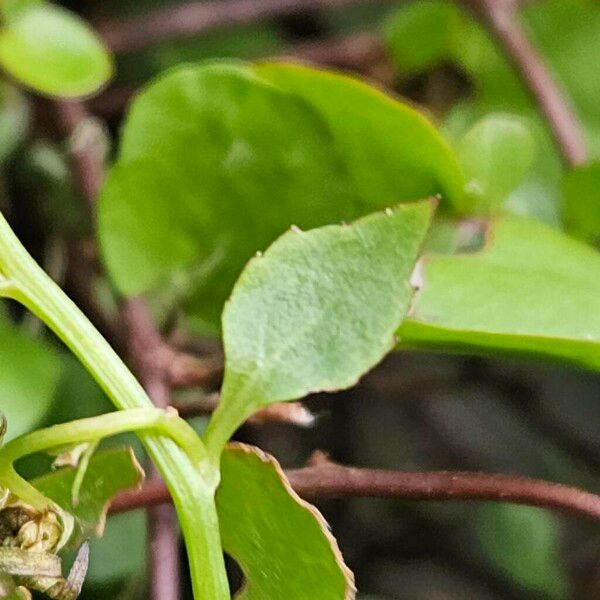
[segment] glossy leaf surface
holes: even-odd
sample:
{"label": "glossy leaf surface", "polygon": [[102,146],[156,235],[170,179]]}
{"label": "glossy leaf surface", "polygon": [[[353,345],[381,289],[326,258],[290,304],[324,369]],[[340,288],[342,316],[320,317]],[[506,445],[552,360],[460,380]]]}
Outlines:
{"label": "glossy leaf surface", "polygon": [[441,193],[444,207],[462,209],[463,176],[454,154],[440,135],[424,116],[408,106],[398,102],[374,88],[349,77],[331,72],[320,71],[297,65],[275,63],[256,66],[257,73],[310,103],[326,121],[334,135],[338,151],[342,153],[356,187],[362,198],[371,203],[373,210],[385,199],[389,205]]}
{"label": "glossy leaf surface", "polygon": [[600,369],[600,316],[596,308],[600,290],[600,256],[593,248],[534,221],[515,217],[507,217],[493,221],[489,228],[485,247],[467,254],[449,255],[427,255],[422,258],[415,282],[420,288],[415,296],[409,316],[399,331],[400,341],[406,345],[446,347],[450,346],[472,350],[503,352],[526,352],[569,361],[596,370]]}

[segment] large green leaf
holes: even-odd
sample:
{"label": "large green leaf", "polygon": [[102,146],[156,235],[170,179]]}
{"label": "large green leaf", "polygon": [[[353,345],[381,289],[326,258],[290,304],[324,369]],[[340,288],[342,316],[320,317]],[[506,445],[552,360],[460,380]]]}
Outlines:
{"label": "large green leaf", "polygon": [[196,300],[196,309],[211,319],[218,319],[223,302],[245,261],[260,248],[265,246],[294,220],[308,227],[354,215],[356,197],[348,186],[342,165],[336,159],[331,136],[315,112],[303,103],[253,75],[246,66],[219,64],[175,69],[149,87],[133,104],[124,132],[120,161],[110,174],[99,203],[99,233],[105,261],[118,287],[126,294],[136,293],[162,282],[187,267],[205,272],[201,280],[203,291]]}
{"label": "large green leaf", "polygon": [[143,478],[143,473],[132,451],[128,449],[116,448],[97,453],[89,462],[76,503],[73,502],[73,487],[77,471],[73,468],[62,468],[32,481],[33,485],[45,495],[53,500],[65,510],[76,517],[77,529],[77,539],[71,541],[75,545],[93,535],[102,535],[104,529],[107,509],[110,501],[118,492],[139,486]]}
{"label": "large green leaf", "polygon": [[0,408],[6,416],[8,423],[8,439],[13,438],[34,428],[44,417],[51,405],[61,372],[61,361],[53,347],[29,335],[20,328],[9,323],[0,310]]}
{"label": "large green leaf", "polygon": [[600,369],[600,315],[596,309],[600,291],[600,256],[593,248],[534,221],[516,217],[505,217],[492,222],[487,233],[487,243],[483,249],[468,254],[448,255],[426,255],[422,259],[412,282],[420,288],[414,297],[409,316],[398,331],[402,344],[409,346],[457,347],[465,349],[492,350],[496,352],[526,352],[570,361],[596,370]]}
{"label": "large green leaf", "polygon": [[413,290],[409,282],[423,238],[429,227],[433,206],[431,202],[406,204],[361,218],[352,225],[332,225],[305,232],[295,228],[280,237],[263,255],[252,259],[240,277],[222,315],[226,364],[220,403],[208,427],[207,435],[214,449],[219,449],[236,427],[249,415],[263,405],[300,398],[312,392],[342,389],[355,384],[360,377],[384,357],[394,347],[394,332],[403,319],[411,301]]}
{"label": "large green leaf", "polygon": [[242,600],[284,599],[289,600],[350,600],[355,594],[352,574],[345,565],[337,545],[321,515],[316,508],[300,499],[291,488],[278,463],[272,457],[252,447],[236,444],[228,447],[222,455],[221,464],[222,479],[216,497],[223,547],[238,563],[244,572],[246,584],[236,598]]}
{"label": "large green leaf", "polygon": [[542,593],[553,600],[562,600],[568,597],[568,579],[560,553],[560,531],[556,517],[551,513],[537,508],[504,504],[492,504],[478,508],[477,533],[481,549],[495,567],[520,585],[531,590]]}
{"label": "large green leaf", "polygon": [[[189,314],[210,323],[217,323],[223,304],[244,264],[257,250],[265,247],[293,223],[305,229],[347,220],[403,200],[416,199],[440,191],[456,198],[462,179],[454,158],[434,129],[418,113],[353,80],[305,68],[217,63],[177,68],[154,82],[134,101],[124,131],[119,160],[109,176],[100,199],[98,229],[104,260],[117,287],[125,294],[139,293],[155,287],[168,288],[182,283],[192,297],[188,303]],[[314,97],[308,97],[307,88],[314,89]]]}
{"label": "large green leaf", "polygon": [[112,71],[111,59],[97,36],[79,17],[63,8],[40,2],[28,2],[12,10],[5,9],[5,21],[0,31],[0,65],[14,77],[37,91],[54,96],[80,96],[90,94],[106,82]]}

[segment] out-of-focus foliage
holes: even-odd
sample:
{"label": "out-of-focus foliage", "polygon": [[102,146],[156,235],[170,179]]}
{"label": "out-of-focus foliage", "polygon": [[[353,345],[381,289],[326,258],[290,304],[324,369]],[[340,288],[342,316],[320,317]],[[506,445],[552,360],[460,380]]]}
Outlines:
{"label": "out-of-focus foliage", "polygon": [[29,431],[39,425],[51,406],[60,375],[61,367],[60,359],[51,345],[40,339],[36,339],[22,328],[11,324],[7,317],[0,310],[0,407],[7,419],[9,426],[7,440]]}
{"label": "out-of-focus foliage", "polygon": [[599,244],[600,240],[600,163],[595,162],[582,167],[575,169],[566,175],[563,184],[564,199],[563,216],[567,228],[574,234],[591,243]]}
{"label": "out-of-focus foliage", "polygon": [[4,162],[7,157],[23,142],[28,130],[30,114],[29,104],[23,94],[14,86],[6,82],[0,82],[0,163]]}
{"label": "out-of-focus foliage", "polygon": [[[312,447],[324,447],[342,462],[405,469],[469,468],[522,473],[600,489],[596,473],[600,458],[597,434],[599,383],[596,375],[525,362],[513,363],[403,353],[390,358],[358,388],[341,398],[312,400],[324,413],[314,431],[298,432],[281,426],[241,432],[290,464],[302,464]],[[256,140],[271,153],[260,170],[247,170],[252,187],[232,186],[200,169],[186,130],[179,145],[174,144],[175,163],[146,165],[122,197],[139,196],[135,218],[144,223],[145,198],[162,196],[157,231],[164,232],[136,255],[123,239],[147,240],[133,228],[120,236],[126,250],[113,260],[132,260],[116,282],[125,289],[169,288],[183,301],[197,331],[215,323],[222,303],[247,257],[266,246],[293,222],[305,228],[356,217],[337,210],[372,192],[368,210],[395,204],[401,190],[424,190],[414,179],[387,182],[389,147],[371,145],[372,138],[390,130],[389,120],[378,124],[360,102],[320,106],[307,71],[300,90],[285,86],[286,68],[267,66],[250,74],[281,100],[280,118],[290,119],[282,130],[292,129],[314,180],[305,179],[300,170],[286,180],[278,175],[273,147],[290,156],[281,136]],[[585,167],[566,176],[546,127],[511,67],[478,24],[452,2],[402,2],[383,25],[400,90],[410,93],[421,85],[434,89],[424,104],[462,159],[468,180],[482,180],[493,193],[483,198],[482,212],[508,211],[531,216],[573,233],[592,243],[598,240],[596,166]],[[404,503],[393,500],[355,500],[323,507],[350,565],[371,600],[429,600],[435,592],[453,600],[528,600],[571,596],[585,599],[585,556],[594,562],[594,526],[567,521],[562,528],[544,514],[512,507],[486,507],[481,513],[472,506]],[[413,320],[442,318],[436,341],[454,336],[451,325],[468,332],[470,349],[488,344],[475,332],[492,324],[505,333],[554,326],[554,331],[581,323],[576,360],[589,364],[591,341],[583,339],[597,319],[588,317],[596,303],[594,278],[567,263],[577,254],[592,272],[597,259],[581,246],[551,244],[558,253],[539,243],[552,234],[527,222],[518,253],[489,254],[491,239],[483,251],[481,236],[447,221],[436,224],[437,244],[447,252],[477,250],[473,255],[431,257],[424,276],[447,258],[455,277],[448,288],[443,277],[429,285],[446,290],[437,305],[429,304],[427,285],[418,293]],[[214,32],[119,57],[118,83],[140,85],[166,67],[204,58],[273,56],[291,48],[291,44],[379,25],[380,5],[315,12],[304,22],[277,20]],[[521,8],[524,27],[575,105],[584,125],[592,158],[600,157],[600,121],[598,71],[600,24],[598,4],[591,0],[542,0]],[[27,164],[18,183],[8,159],[2,181],[8,184],[16,221],[38,256],[46,256],[46,238],[70,241],[86,232],[82,226],[64,228],[74,186],[68,181],[66,154],[36,133],[35,145],[26,147],[27,112],[21,95],[7,89],[0,157],[9,157],[25,145]],[[10,421],[29,430],[43,419],[62,421],[108,410],[104,396],[70,357],[61,357],[44,335],[34,338],[11,326],[9,335],[49,350],[57,376],[46,378],[47,366],[20,362],[20,344],[5,349],[7,370],[0,361],[0,391],[6,381],[35,395],[36,404],[19,404]],[[145,518],[136,513],[110,518],[105,539],[93,543],[91,568],[83,598],[145,598]],[[373,177],[369,165],[357,178],[352,157],[345,156],[335,128],[338,110],[347,122],[367,128],[341,132],[358,140],[383,177]],[[531,274],[519,269],[500,275],[508,254],[549,269],[551,279],[562,269],[559,286],[547,285],[543,294],[533,295]],[[198,230],[195,213],[176,220],[180,198],[214,193],[214,219]],[[116,17],[166,5],[167,1],[105,2],[101,10]],[[306,221],[276,206],[287,206],[308,193],[312,199],[336,200],[323,215],[312,214],[314,203],[304,206]],[[225,265],[210,250],[219,235],[213,223],[233,221],[224,249],[236,259]],[[506,302],[523,306],[523,324],[512,321],[494,302],[491,290],[505,289]],[[477,293],[472,304],[459,302],[458,323],[446,322],[447,310],[460,294],[483,288],[491,293]],[[259,130],[276,130],[270,114],[247,110]],[[254,221],[235,211],[248,197],[262,216]],[[513,126],[487,129],[489,113],[508,115]],[[240,254],[231,252],[231,234],[247,234]],[[100,303],[113,310],[105,280],[99,279]],[[568,311],[555,316],[547,306],[554,295]],[[227,209],[220,194],[224,186],[236,201]],[[51,207],[55,226],[35,216]],[[148,262],[158,271],[140,287]],[[194,261],[215,260],[214,275]],[[162,139],[182,132],[170,127],[160,131]],[[99,3],[88,0],[81,10],[95,12]],[[526,335],[512,349],[533,343]],[[202,174],[203,182],[194,189],[187,186]],[[296,192],[287,189],[285,181],[297,183]],[[578,566],[566,574],[567,559]],[[221,159],[233,147],[221,145]],[[570,355],[572,340],[560,346]],[[184,105],[184,93],[172,101]],[[550,353],[543,342],[536,351]],[[115,222],[128,215],[114,212]],[[276,199],[264,206],[264,196]]]}
{"label": "out-of-focus foliage", "polygon": [[38,0],[16,0],[3,3],[2,10],[3,23],[0,29],[0,64],[8,73],[36,91],[54,96],[74,97],[86,95],[95,91],[108,80],[112,71],[111,59],[98,37],[90,27],[76,15],[60,7]]}
{"label": "out-of-focus foliage", "polygon": [[555,516],[543,510],[529,507],[499,504],[481,507],[478,511],[478,533],[480,546],[496,568],[508,574],[516,582],[531,590],[542,592],[549,598],[556,600],[563,600],[568,597],[566,572],[560,556],[559,547],[559,529]]}
{"label": "out-of-focus foliage", "polygon": [[[400,77],[452,63],[467,76],[474,92],[453,107],[445,117],[447,129],[453,136],[465,131],[479,118],[494,110],[518,113],[535,123],[534,130],[538,149],[534,168],[508,201],[508,208],[520,214],[531,215],[559,226],[562,170],[552,139],[537,112],[533,102],[510,63],[479,24],[452,1],[415,0],[400,8],[387,22],[385,33],[391,56],[397,63]],[[600,157],[600,107],[594,100],[600,93],[597,72],[597,57],[600,50],[600,6],[591,0],[547,0],[520,7],[521,20],[535,47],[539,49],[551,72],[568,95],[583,125],[591,156]],[[440,28],[442,21],[445,25],[442,41],[436,41],[437,53],[426,62],[418,63],[429,38]],[[413,44],[406,43],[411,35],[419,39]]]}
{"label": "out-of-focus foliage", "polygon": [[470,214],[493,214],[499,212],[508,196],[520,183],[531,167],[535,152],[535,142],[529,129],[521,120],[504,114],[490,114],[479,121],[465,134],[458,144],[457,152],[465,173],[465,195],[468,200]]}
{"label": "out-of-focus foliage", "polygon": [[460,15],[454,3],[442,0],[412,2],[398,10],[389,20],[385,27],[385,36],[390,48],[390,54],[400,70],[402,74],[416,73],[436,66],[447,57],[455,30],[459,23]]}

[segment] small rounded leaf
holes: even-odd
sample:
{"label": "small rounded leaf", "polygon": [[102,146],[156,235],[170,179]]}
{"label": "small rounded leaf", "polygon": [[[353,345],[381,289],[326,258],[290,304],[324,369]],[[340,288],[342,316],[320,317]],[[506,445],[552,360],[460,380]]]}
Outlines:
{"label": "small rounded leaf", "polygon": [[79,17],[60,7],[43,3],[33,3],[23,8],[10,13],[0,32],[0,64],[6,71],[26,85],[44,94],[62,97],[75,97],[91,94],[108,80],[112,71],[111,58],[95,33]]}
{"label": "small rounded leaf", "polygon": [[495,114],[484,117],[467,132],[459,144],[458,154],[464,170],[466,179],[465,190],[471,212],[487,214],[497,212],[512,191],[517,187],[532,165],[535,153],[535,144],[532,134],[521,118],[506,114]]}

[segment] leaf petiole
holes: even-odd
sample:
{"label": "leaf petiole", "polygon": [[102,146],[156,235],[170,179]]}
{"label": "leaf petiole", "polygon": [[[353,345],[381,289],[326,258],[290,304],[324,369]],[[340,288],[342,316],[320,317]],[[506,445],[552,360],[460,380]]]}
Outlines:
{"label": "leaf petiole", "polygon": [[153,408],[125,410],[53,426],[24,435],[9,442],[0,451],[0,483],[21,499],[39,510],[45,510],[52,507],[49,500],[15,472],[13,465],[16,460],[27,455],[61,446],[75,444],[95,439],[99,439],[129,431],[150,431],[170,437],[184,450],[195,464],[201,468],[206,459],[206,452],[203,444],[192,428],[172,410],[165,410]]}

